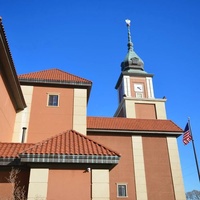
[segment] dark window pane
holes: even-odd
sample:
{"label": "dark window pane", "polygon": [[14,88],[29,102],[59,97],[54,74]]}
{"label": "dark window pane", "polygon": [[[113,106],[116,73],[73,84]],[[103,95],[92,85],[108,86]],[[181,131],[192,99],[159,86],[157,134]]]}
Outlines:
{"label": "dark window pane", "polygon": [[48,105],[51,106],[58,106],[58,95],[49,95],[49,100]]}
{"label": "dark window pane", "polygon": [[118,185],[118,196],[123,197],[127,196],[126,191],[126,185]]}

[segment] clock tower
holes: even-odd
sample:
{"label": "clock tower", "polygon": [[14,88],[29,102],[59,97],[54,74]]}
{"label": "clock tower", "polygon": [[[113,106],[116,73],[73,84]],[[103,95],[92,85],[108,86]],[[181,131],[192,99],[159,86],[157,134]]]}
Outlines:
{"label": "clock tower", "polygon": [[130,20],[126,20],[127,27],[128,31],[128,52],[124,60],[121,64],[121,73],[115,87],[118,92],[118,98],[119,104],[117,109],[114,115],[116,117],[137,118],[148,119],[166,119],[166,114],[165,105],[166,99],[164,98],[160,99],[154,98],[153,80],[152,82],[153,74],[147,73],[144,69],[144,63],[142,59],[138,56],[134,50],[133,45],[131,38],[130,25]]}

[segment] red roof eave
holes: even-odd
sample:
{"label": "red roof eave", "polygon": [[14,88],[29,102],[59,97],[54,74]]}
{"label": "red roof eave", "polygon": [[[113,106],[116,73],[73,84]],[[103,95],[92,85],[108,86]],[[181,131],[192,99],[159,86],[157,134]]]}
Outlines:
{"label": "red roof eave", "polygon": [[166,120],[148,119],[139,119],[123,118],[115,117],[111,118],[105,117],[87,117],[87,130],[90,131],[99,131],[97,130],[105,131],[126,132],[138,132],[143,133],[141,132],[148,133],[156,133],[167,134],[171,133],[172,134],[176,134],[180,135],[183,131],[183,130],[170,120]]}

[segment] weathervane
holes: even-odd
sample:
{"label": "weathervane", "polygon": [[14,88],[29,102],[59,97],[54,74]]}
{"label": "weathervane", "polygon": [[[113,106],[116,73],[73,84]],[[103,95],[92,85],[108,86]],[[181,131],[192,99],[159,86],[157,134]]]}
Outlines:
{"label": "weathervane", "polygon": [[127,25],[128,31],[128,49],[129,51],[133,51],[133,44],[131,40],[131,36],[130,27],[131,20],[127,19],[125,21]]}
{"label": "weathervane", "polygon": [[129,25],[130,27],[131,20],[127,19],[125,21],[128,27]]}

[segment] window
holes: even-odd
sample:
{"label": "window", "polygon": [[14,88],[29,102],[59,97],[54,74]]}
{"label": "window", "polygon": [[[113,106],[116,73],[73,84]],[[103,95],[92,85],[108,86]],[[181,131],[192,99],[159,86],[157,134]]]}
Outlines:
{"label": "window", "polygon": [[143,93],[136,92],[136,98],[143,98]]}
{"label": "window", "polygon": [[117,197],[127,197],[128,196],[127,193],[127,184],[117,184]]}
{"label": "window", "polygon": [[55,94],[48,94],[48,106],[58,106],[59,104],[59,95]]}

